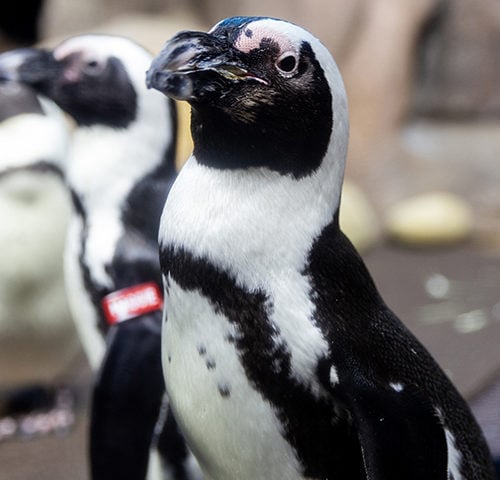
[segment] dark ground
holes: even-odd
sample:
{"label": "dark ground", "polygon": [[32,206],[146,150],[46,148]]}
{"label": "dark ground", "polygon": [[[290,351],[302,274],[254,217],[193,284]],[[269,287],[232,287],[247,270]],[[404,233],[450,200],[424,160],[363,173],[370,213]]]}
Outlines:
{"label": "dark ground", "polygon": [[[458,248],[420,251],[404,249],[392,246],[376,247],[364,257],[386,301],[433,354],[471,404],[495,452],[500,455],[500,255],[479,252],[469,245]],[[67,375],[67,380],[76,390],[78,401],[76,425],[67,435],[47,436],[32,440],[0,442],[0,480],[86,480],[85,431],[87,426],[88,392],[91,375],[82,354]]]}

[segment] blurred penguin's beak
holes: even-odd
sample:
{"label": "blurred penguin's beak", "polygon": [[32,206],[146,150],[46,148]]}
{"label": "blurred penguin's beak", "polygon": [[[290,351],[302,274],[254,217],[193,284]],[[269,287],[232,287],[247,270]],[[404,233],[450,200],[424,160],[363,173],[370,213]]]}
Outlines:
{"label": "blurred penguin's beak", "polygon": [[50,51],[41,49],[31,48],[21,48],[0,54],[0,81],[13,81],[27,84],[33,86],[46,82],[50,78],[55,70],[56,63]]}

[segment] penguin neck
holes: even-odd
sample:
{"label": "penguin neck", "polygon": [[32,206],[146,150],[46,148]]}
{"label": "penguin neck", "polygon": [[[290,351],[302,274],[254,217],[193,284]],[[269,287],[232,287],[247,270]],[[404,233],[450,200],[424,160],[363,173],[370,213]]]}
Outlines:
{"label": "penguin neck", "polygon": [[28,113],[14,116],[2,122],[2,126],[0,130],[0,143],[2,147],[2,164],[0,175],[16,171],[28,169],[33,170],[49,170],[61,175],[63,167],[63,160],[67,151],[69,134],[67,125],[60,113],[55,115],[35,113]]}
{"label": "penguin neck", "polygon": [[[266,108],[262,107],[253,112],[237,111],[203,105],[193,105],[191,127],[194,144],[194,153],[198,161],[205,165],[223,170],[246,169],[254,167],[264,167],[270,170],[299,179],[312,173],[321,165],[328,147],[332,125],[331,96],[327,90],[323,94],[307,98],[304,104],[298,105],[299,101],[295,102],[293,108],[282,98],[275,98],[273,103]],[[316,115],[307,115],[307,108],[314,110]],[[296,112],[304,112],[303,116]]]}
{"label": "penguin neck", "polygon": [[172,127],[166,114],[153,122],[137,120],[123,130],[101,125],[95,125],[87,127],[77,127],[73,135],[72,147],[68,158],[66,175],[69,188],[80,199],[81,205],[88,216],[98,212],[102,215],[120,208],[134,187],[150,173],[157,171],[159,176],[167,177],[175,172],[174,159],[174,152],[171,146],[173,140],[171,136]]}
{"label": "penguin neck", "polygon": [[73,201],[73,226],[72,231],[77,243],[81,242],[80,262],[84,263],[93,289],[97,285],[112,291],[118,283],[114,275],[110,273],[109,266],[116,261],[119,242],[125,238],[133,239],[133,258],[122,257],[131,250],[123,250],[120,262],[129,266],[131,272],[138,271],[132,264],[138,261],[153,265],[152,272],[157,266],[150,258],[157,260],[157,226],[171,176],[175,175],[175,149],[173,139],[174,116],[168,117],[168,110],[164,109],[165,115],[157,117],[155,121],[135,122],[122,130],[97,125],[89,127],[77,127],[74,133],[66,177]]}
{"label": "penguin neck", "polygon": [[179,247],[188,250],[196,256],[206,259],[220,268],[231,273],[249,288],[260,288],[265,279],[273,276],[278,277],[291,271],[302,272],[306,265],[308,254],[314,241],[326,226],[336,221],[344,166],[343,149],[332,146],[328,150],[319,168],[312,173],[299,179],[260,167],[245,169],[230,170],[208,167],[193,156],[183,168],[168,197],[160,229],[161,247]]}

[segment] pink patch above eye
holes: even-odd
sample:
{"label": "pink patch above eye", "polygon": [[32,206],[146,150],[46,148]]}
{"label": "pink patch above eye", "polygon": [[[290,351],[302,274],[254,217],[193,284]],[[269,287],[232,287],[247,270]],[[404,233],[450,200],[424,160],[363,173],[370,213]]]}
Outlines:
{"label": "pink patch above eye", "polygon": [[260,47],[261,41],[265,38],[277,43],[280,49],[280,52],[294,50],[293,45],[286,36],[267,27],[259,26],[252,26],[251,23],[248,27],[244,28],[235,43],[235,47],[241,51],[247,53]]}
{"label": "pink patch above eye", "polygon": [[75,68],[67,68],[64,72],[63,76],[65,77],[63,78],[69,82],[77,82],[80,78],[80,72]]}

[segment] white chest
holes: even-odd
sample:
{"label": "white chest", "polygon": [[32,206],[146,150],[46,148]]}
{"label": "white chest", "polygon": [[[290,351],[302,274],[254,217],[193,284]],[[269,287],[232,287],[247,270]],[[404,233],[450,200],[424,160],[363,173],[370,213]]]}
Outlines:
{"label": "white chest", "polygon": [[[332,198],[326,193],[321,196],[314,177],[299,181],[270,172],[217,172],[201,166],[191,159],[181,172],[168,197],[160,228],[160,244],[183,248],[197,257],[203,258],[233,277],[237,285],[248,291],[264,291],[272,303],[271,321],[291,354],[292,371],[296,379],[306,384],[315,394],[319,394],[319,387],[314,380],[314,372],[318,359],[327,355],[329,347],[321,332],[314,322],[314,307],[311,297],[311,286],[308,277],[303,273],[312,244],[321,230],[332,218]],[[311,198],[318,197],[316,208],[311,208]]]}
{"label": "white chest", "polygon": [[292,449],[282,436],[280,423],[272,406],[249,383],[234,344],[230,340],[237,332],[224,316],[215,312],[207,299],[195,291],[186,292],[171,279],[167,298],[168,320],[164,325],[163,362],[168,392],[177,418],[208,479],[227,480],[264,480],[301,479],[300,467]]}
{"label": "white chest", "polygon": [[[335,199],[331,192],[321,190],[319,178],[314,175],[300,181],[268,171],[218,171],[200,166],[193,157],[183,168],[168,197],[160,228],[160,243],[164,248],[183,249],[197,259],[202,259],[234,280],[234,286],[245,292],[263,292],[271,304],[266,321],[276,345],[283,345],[290,362],[290,374],[316,397],[323,395],[315,374],[319,359],[328,355],[329,346],[315,322],[310,282],[304,273],[310,248],[323,227],[330,222],[336,207]],[[185,291],[170,277],[166,305],[168,315],[163,338],[163,363],[168,390],[179,421],[208,478],[216,480],[295,479],[303,478],[294,450],[286,440],[274,406],[249,382],[237,346],[227,338],[235,333],[238,323],[215,311],[211,302],[196,289]]]}

